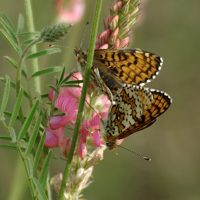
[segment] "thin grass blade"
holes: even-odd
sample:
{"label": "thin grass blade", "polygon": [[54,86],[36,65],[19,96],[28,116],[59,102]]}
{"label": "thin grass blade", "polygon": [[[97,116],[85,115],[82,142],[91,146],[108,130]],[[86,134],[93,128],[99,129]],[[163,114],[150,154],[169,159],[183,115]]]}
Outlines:
{"label": "thin grass blade", "polygon": [[51,157],[52,151],[49,151],[47,156],[46,157],[42,167],[41,173],[39,179],[39,181],[43,187],[44,188],[45,188],[47,180],[48,172],[49,162]]}
{"label": "thin grass blade", "polygon": [[33,179],[32,178],[35,187],[38,193],[38,198],[36,199],[43,200],[48,200],[47,196],[46,195],[45,190],[43,190],[43,188],[38,180],[38,178],[37,180],[34,176]]}
{"label": "thin grass blade", "polygon": [[37,100],[32,107],[32,108],[22,127],[20,131],[18,136],[18,140],[22,139],[25,135],[27,133],[27,129],[28,129],[33,119],[34,115],[35,114],[37,110],[39,105],[39,101]]}
{"label": "thin grass blade", "polygon": [[6,109],[8,102],[11,88],[11,84],[10,79],[7,75],[5,78],[5,84],[4,91],[1,104],[0,108],[0,112],[3,118],[3,114]]}
{"label": "thin grass blade", "polygon": [[49,55],[61,52],[61,49],[57,48],[51,48],[49,49],[43,50],[29,55],[27,58],[28,59],[32,59],[47,55]]}
{"label": "thin grass blade", "polygon": [[16,102],[13,109],[11,117],[9,123],[9,127],[13,127],[16,120],[18,116],[18,115],[21,105],[24,92],[20,87],[20,90],[17,97]]}
{"label": "thin grass blade", "polygon": [[45,139],[45,133],[43,133],[40,139],[39,145],[38,145],[35,156],[34,161],[33,168],[34,172],[37,172],[38,164],[43,150]]}
{"label": "thin grass blade", "polygon": [[26,151],[26,155],[28,155],[32,150],[33,146],[35,143],[37,137],[39,133],[40,126],[42,119],[41,115],[40,118],[39,116],[36,122],[33,130],[31,134],[31,136],[28,142],[28,145]]}
{"label": "thin grass blade", "polygon": [[33,74],[32,73],[32,78],[35,77],[47,75],[54,73],[57,73],[62,71],[63,67],[59,66],[55,66],[53,67],[49,67],[43,70],[38,71]]}

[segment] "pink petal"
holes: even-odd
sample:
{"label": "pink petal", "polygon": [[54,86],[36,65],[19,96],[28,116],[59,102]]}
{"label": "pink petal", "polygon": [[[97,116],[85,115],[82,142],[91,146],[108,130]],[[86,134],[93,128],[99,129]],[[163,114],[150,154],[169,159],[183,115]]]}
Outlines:
{"label": "pink petal", "polygon": [[45,143],[44,145],[49,148],[58,147],[59,143],[59,140],[57,136],[54,132],[55,131],[50,130],[52,129],[47,128],[46,130],[46,134]]}
{"label": "pink petal", "polygon": [[112,11],[117,12],[119,11],[119,8],[120,10],[123,4],[123,2],[121,1],[117,1],[119,2],[114,3],[112,7]]}
{"label": "pink petal", "polygon": [[81,158],[85,158],[83,157],[87,154],[87,150],[86,143],[83,142],[81,137],[80,137],[78,145],[77,152],[80,157]]}
{"label": "pink petal", "polygon": [[61,146],[63,150],[63,154],[67,157],[71,146],[71,138],[66,138],[65,142],[62,143]]}
{"label": "pink petal", "polygon": [[109,45],[107,44],[105,44],[101,46],[97,49],[108,49],[109,47]]}
{"label": "pink petal", "polygon": [[101,123],[100,116],[97,114],[95,114],[94,117],[91,118],[89,122],[89,127],[92,127],[90,128],[95,127],[99,127],[99,126]]}
{"label": "pink petal", "polygon": [[112,16],[108,16],[108,17],[104,19],[104,29],[109,29],[109,25],[113,18]]}
{"label": "pink petal", "polygon": [[130,37],[127,37],[123,39],[120,43],[119,48],[124,48],[128,46],[130,41]]}
{"label": "pink petal", "polygon": [[80,133],[82,138],[82,142],[86,143],[87,138],[89,134],[89,131],[88,126],[85,125],[87,124],[83,123],[81,129]]}
{"label": "pink petal", "polygon": [[52,89],[51,89],[48,95],[49,100],[52,101],[53,101],[53,100],[55,93]]}
{"label": "pink petal", "polygon": [[100,133],[97,129],[92,135],[93,141],[93,143],[95,147],[100,147],[101,145],[101,140]]}
{"label": "pink petal", "polygon": [[76,99],[73,97],[69,95],[66,95],[66,92],[65,95],[59,94],[59,95],[55,103],[55,105],[60,111],[65,113],[68,114],[74,114],[72,113],[77,112],[78,108],[78,104],[77,99]]}
{"label": "pink petal", "polygon": [[55,116],[51,117],[49,121],[49,126],[50,124],[51,129],[57,129],[63,127],[64,127],[68,124],[74,124],[74,123],[76,119],[76,115],[74,118],[74,116],[70,116],[69,114],[69,116],[65,115],[66,116]]}

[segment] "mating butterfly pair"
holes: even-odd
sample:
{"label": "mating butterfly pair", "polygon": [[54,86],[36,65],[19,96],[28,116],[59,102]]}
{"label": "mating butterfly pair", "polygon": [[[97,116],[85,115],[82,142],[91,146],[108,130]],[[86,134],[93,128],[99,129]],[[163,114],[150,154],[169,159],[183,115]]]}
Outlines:
{"label": "mating butterfly pair", "polygon": [[[102,90],[108,96],[111,101],[111,105],[107,120],[104,125],[106,132],[104,136],[108,148],[111,149],[117,146],[116,142],[118,139],[122,139],[153,124],[160,115],[168,109],[172,101],[169,95],[161,91],[156,90],[143,87],[144,84],[149,82],[157,76],[161,68],[162,62],[162,58],[155,54],[137,49],[111,50],[103,49],[105,50],[95,50],[94,56],[93,69],[91,75],[92,82]],[[85,65],[87,56],[83,51],[76,49],[75,53],[81,66]]]}

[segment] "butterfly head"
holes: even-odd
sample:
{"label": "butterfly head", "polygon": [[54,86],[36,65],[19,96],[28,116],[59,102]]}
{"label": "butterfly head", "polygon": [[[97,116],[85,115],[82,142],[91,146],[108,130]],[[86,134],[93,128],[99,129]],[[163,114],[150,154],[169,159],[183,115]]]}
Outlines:
{"label": "butterfly head", "polygon": [[75,48],[74,51],[76,57],[78,62],[79,62],[81,66],[85,66],[86,64],[87,56],[86,52],[83,51],[79,48]]}

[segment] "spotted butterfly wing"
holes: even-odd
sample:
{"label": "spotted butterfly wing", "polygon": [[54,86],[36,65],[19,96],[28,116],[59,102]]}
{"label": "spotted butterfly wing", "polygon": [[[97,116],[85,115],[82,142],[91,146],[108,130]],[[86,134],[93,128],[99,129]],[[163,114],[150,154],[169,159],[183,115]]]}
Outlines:
{"label": "spotted butterfly wing", "polygon": [[[112,89],[117,89],[112,86],[112,79],[119,83],[122,83],[136,85],[144,84],[154,79],[159,72],[163,63],[162,58],[155,54],[145,51],[138,49],[128,49],[116,50],[101,49],[95,50],[94,59],[94,67],[97,67],[102,78],[106,83],[108,87]],[[109,80],[108,75],[110,78]]]}
{"label": "spotted butterfly wing", "polygon": [[171,103],[171,98],[164,92],[139,86],[124,85],[122,88],[118,89],[116,94],[113,98],[113,103],[111,107],[105,127],[105,136],[104,136],[107,146],[111,149],[117,146],[115,142],[119,139],[122,139],[132,134],[150,126],[156,121],[156,119],[168,109]]}
{"label": "spotted butterfly wing", "polygon": [[[120,88],[123,83],[137,85],[144,84],[151,81],[159,72],[161,68],[162,62],[162,58],[155,54],[141,50],[137,49],[127,49],[119,50],[99,49],[94,52],[93,70],[91,74],[91,78],[93,83],[100,88],[103,92],[107,94],[112,101],[112,94],[119,88]],[[87,54],[79,49],[75,49],[75,53],[81,66],[84,67],[86,63]]]}

